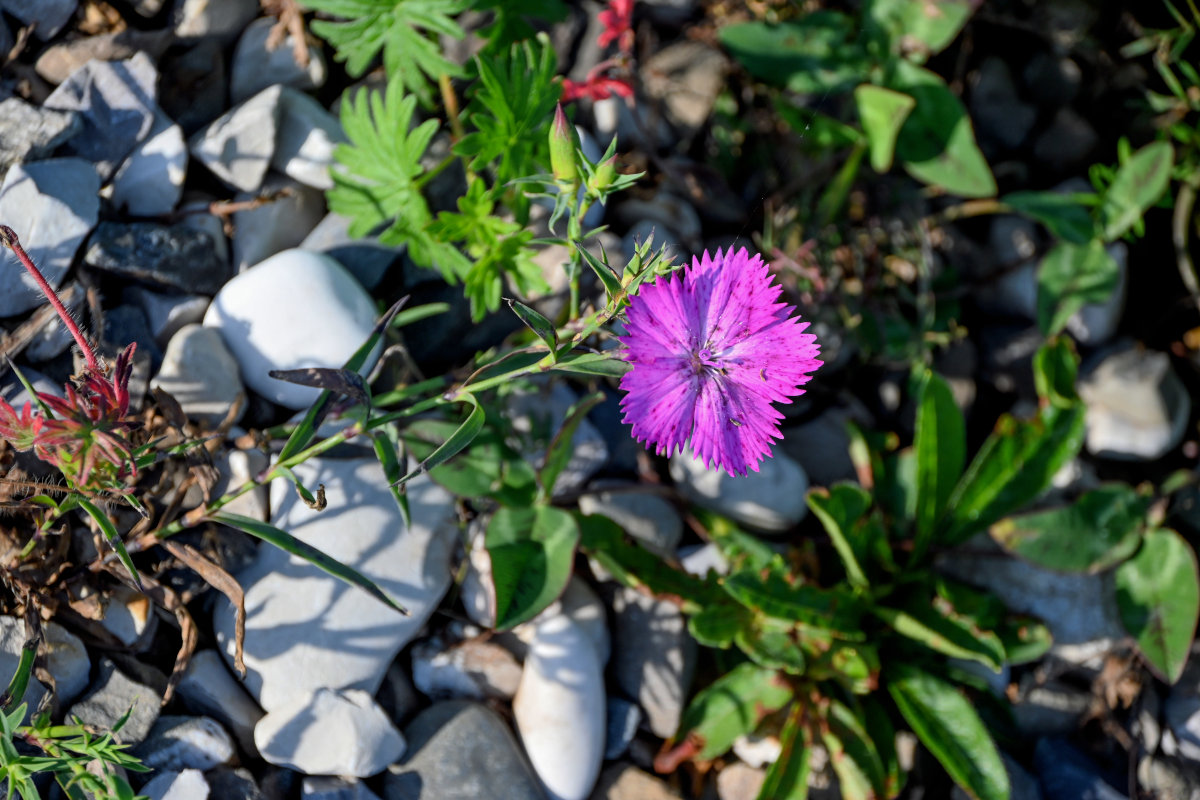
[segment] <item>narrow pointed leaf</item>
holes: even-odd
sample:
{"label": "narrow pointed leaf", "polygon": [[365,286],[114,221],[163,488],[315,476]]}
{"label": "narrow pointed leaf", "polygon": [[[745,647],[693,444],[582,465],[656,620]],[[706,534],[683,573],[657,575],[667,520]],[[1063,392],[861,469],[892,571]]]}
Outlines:
{"label": "narrow pointed leaf", "polygon": [[458,399],[471,405],[472,409],[467,417],[444,443],[438,447],[415,468],[393,484],[402,485],[415,477],[444,463],[467,447],[474,439],[483,427],[486,420],[486,414],[476,398],[470,393],[461,394]]}
{"label": "narrow pointed leaf", "polygon": [[95,522],[130,574],[135,583],[140,583],[138,572],[112,520],[99,508],[83,497],[76,497],[76,502]]}
{"label": "narrow pointed leaf", "polygon": [[917,562],[924,556],[932,539],[936,525],[943,515],[948,500],[963,471],[966,454],[966,434],[964,418],[946,381],[928,370],[921,381],[917,411],[914,444],[917,471],[916,532],[913,560]]}
{"label": "narrow pointed leaf", "polygon": [[795,704],[791,710],[780,734],[781,753],[769,768],[756,800],[805,800],[808,796],[808,781],[811,769],[810,761],[812,746],[810,734],[805,724],[806,708],[801,704]]}
{"label": "narrow pointed leaf", "polygon": [[557,331],[552,323],[534,309],[514,299],[507,299],[510,308],[533,333],[553,352],[557,349],[558,343]]}
{"label": "narrow pointed leaf", "polygon": [[1174,162],[1174,154],[1171,144],[1165,141],[1159,141],[1147,145],[1136,152],[1119,168],[1113,182],[1105,193],[1100,212],[1103,223],[1103,236],[1106,241],[1111,241],[1121,236],[1140,219],[1143,214],[1166,192]]}
{"label": "narrow pointed leaf", "polygon": [[587,250],[581,242],[576,242],[575,245],[578,252],[604,285],[608,298],[620,296],[624,291],[619,278],[610,267],[605,264]]}
{"label": "narrow pointed leaf", "polygon": [[219,512],[209,517],[214,521],[240,530],[296,556],[351,585],[359,587],[375,598],[403,614],[408,614],[407,610],[376,585],[373,581],[357,571],[288,533],[260,520],[228,512]]}

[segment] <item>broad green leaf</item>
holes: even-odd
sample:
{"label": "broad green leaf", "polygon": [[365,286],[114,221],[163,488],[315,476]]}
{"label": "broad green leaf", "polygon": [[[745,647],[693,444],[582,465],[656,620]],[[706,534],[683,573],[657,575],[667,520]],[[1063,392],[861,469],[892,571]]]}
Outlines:
{"label": "broad green leaf", "polygon": [[955,686],[905,661],[898,660],[889,665],[887,672],[888,689],[901,714],[920,740],[940,762],[952,779],[978,800],[1008,800],[1010,789],[1006,770],[994,743],[971,703]]}
{"label": "broad green leaf", "polygon": [[822,729],[822,738],[828,752],[831,765],[838,777],[844,800],[871,800],[885,796],[887,776],[884,764],[863,720],[859,719],[850,707],[838,700],[831,699],[826,709],[825,725]]}
{"label": "broad green leaf", "polygon": [[117,554],[121,562],[129,573],[135,583],[140,581],[138,572],[112,520],[99,508],[88,500],[80,496],[76,496],[74,500],[92,519],[97,525],[110,545]]}
{"label": "broad green leaf", "polygon": [[865,528],[859,524],[871,506],[871,496],[857,484],[839,483],[827,490],[814,489],[807,494],[808,505],[822,523],[845,568],[849,582],[856,587],[868,586],[868,581],[861,562],[870,552],[869,543],[857,534]]}
{"label": "broad green leaf", "polygon": [[1180,678],[1189,654],[1200,611],[1200,583],[1196,557],[1190,545],[1174,530],[1158,529],[1145,534],[1139,551],[1115,570],[1116,598],[1123,626],[1134,637],[1139,649],[1153,670],[1169,683],[1174,683]]}
{"label": "broad green leaf", "polygon": [[298,557],[333,576],[362,589],[375,598],[403,614],[408,614],[407,610],[387,594],[373,581],[359,572],[290,534],[260,520],[229,512],[218,512],[208,517],[213,521],[238,529]]}
{"label": "broad green leaf", "polygon": [[1035,387],[1038,397],[1055,407],[1068,409],[1078,404],[1079,400],[1076,385],[1079,358],[1074,349],[1073,342],[1069,337],[1061,336],[1046,342],[1035,354],[1033,361]]}
{"label": "broad green leaf", "polygon": [[800,137],[798,145],[811,147],[820,151],[856,145],[863,140],[864,134],[855,128],[817,110],[798,106],[786,95],[778,94],[771,99],[776,112]]}
{"label": "broad green leaf", "polygon": [[631,588],[647,591],[654,596],[669,596],[682,600],[685,613],[694,614],[707,607],[729,602],[727,596],[712,580],[698,578],[667,564],[662,558],[630,540],[616,523],[604,516],[594,515],[575,515],[581,533],[580,546],[619,582]]}
{"label": "broad green leaf", "polygon": [[978,662],[999,673],[1006,653],[1000,640],[992,631],[979,630],[970,618],[957,613],[945,603],[910,602],[902,609],[879,606],[872,607],[872,612],[896,632],[944,655]]}
{"label": "broad green leaf", "polygon": [[781,567],[777,566],[769,570],[743,569],[726,576],[720,583],[727,593],[749,609],[780,619],[825,628],[846,639],[860,639],[863,635],[860,623],[862,612],[861,604],[852,594],[840,589],[825,589],[803,583],[793,584],[781,573]]}
{"label": "broad green leaf", "polygon": [[1111,241],[1119,237],[1129,230],[1166,191],[1174,163],[1174,152],[1169,142],[1158,141],[1141,148],[1119,167],[1112,183],[1105,193],[1100,209],[1104,241]]}
{"label": "broad green leaf", "polygon": [[773,25],[762,22],[736,23],[722,27],[719,32],[720,42],[754,77],[802,94],[812,94],[847,90],[860,81],[867,70],[867,55],[856,43],[856,23],[850,16],[833,11],[819,10],[806,13],[800,18]]}
{"label": "broad green leaf", "polygon": [[486,529],[485,546],[490,558],[496,598],[496,628],[507,629],[533,618],[562,594],[570,577],[580,533],[574,518],[564,510],[542,505],[522,508],[502,507],[495,512]]}
{"label": "broad green leaf", "polygon": [[744,628],[753,622],[753,613],[739,604],[727,602],[710,605],[688,618],[689,633],[703,646],[725,649],[731,646],[736,635]]}
{"label": "broad green leaf", "polygon": [[575,402],[568,410],[562,426],[548,445],[544,465],[539,475],[539,480],[544,500],[553,496],[553,491],[558,478],[568,463],[574,451],[573,438],[576,431],[592,408],[604,401],[605,395],[601,392],[596,392]]}
{"label": "broad green leaf", "polygon": [[1123,561],[1137,549],[1140,539],[1139,532],[1145,521],[1151,500],[1127,485],[1118,483],[1107,485],[1086,493],[1069,506],[1009,517],[993,525],[990,530],[992,538],[1015,555],[1040,566],[1063,572],[1098,572]]}
{"label": "broad green leaf", "polygon": [[915,104],[915,100],[908,95],[865,82],[854,89],[854,96],[860,120],[869,143],[870,166],[878,173],[884,173],[891,169],[897,137],[901,128]]}
{"label": "broad green leaf", "polygon": [[1072,316],[1085,305],[1091,303],[1102,303],[1108,300],[1119,281],[1119,266],[1101,241],[1094,239],[1080,246],[1069,242],[1060,242],[1043,259],[1038,270],[1037,316],[1039,328],[1047,337],[1058,333]]}
{"label": "broad green leaf", "polygon": [[996,193],[996,183],[987,162],[976,143],[969,117],[961,102],[946,85],[942,78],[934,73],[901,60],[896,63],[895,80],[891,88],[913,97],[915,106],[902,126],[896,145],[896,157],[913,177],[925,183],[940,187],[949,193],[969,198],[990,197]]}
{"label": "broad green leaf", "polygon": [[951,496],[948,513],[940,529],[938,543],[948,547],[957,544],[1031,502],[1044,492],[1059,469],[1080,451],[1085,433],[1085,408],[1078,404],[1072,408],[1047,407],[1032,420],[1024,421],[1005,415],[999,420],[993,433],[984,443]]}
{"label": "broad green leaf", "polygon": [[[866,15],[890,35],[893,52],[898,53],[904,52],[910,59],[924,61],[928,56],[939,53],[954,40],[973,12],[975,5],[967,0],[871,0],[866,7]],[[914,47],[914,42],[919,43],[920,48]]]}
{"label": "broad green leaf", "polygon": [[739,648],[756,663],[763,667],[781,670],[795,675],[804,674],[806,663],[805,656],[798,642],[798,632],[793,624],[783,621],[757,615],[749,624],[736,631],[734,640]]}
{"label": "broad green leaf", "polygon": [[918,396],[913,449],[916,460],[916,535],[912,560],[917,563],[923,558],[931,541],[937,524],[945,512],[947,502],[964,469],[966,454],[966,432],[964,418],[955,401],[949,386],[941,377],[927,370],[922,376]]}
{"label": "broad green leaf", "polygon": [[780,735],[781,750],[779,756],[770,766],[755,800],[805,800],[808,796],[808,783],[811,767],[812,744],[810,731],[806,723],[807,709],[799,703],[792,707]]}
{"label": "broad green leaf", "polygon": [[1077,244],[1084,244],[1094,237],[1096,225],[1086,206],[1079,202],[1079,195],[1048,191],[1024,191],[1008,194],[1001,198],[1001,202],[1016,212],[1040,223],[1055,237]]}
{"label": "broad green leaf", "polygon": [[714,681],[696,695],[683,713],[675,741],[694,743],[694,759],[701,761],[710,761],[727,752],[737,738],[754,731],[764,717],[784,707],[793,698],[793,690],[775,671],[746,662]]}

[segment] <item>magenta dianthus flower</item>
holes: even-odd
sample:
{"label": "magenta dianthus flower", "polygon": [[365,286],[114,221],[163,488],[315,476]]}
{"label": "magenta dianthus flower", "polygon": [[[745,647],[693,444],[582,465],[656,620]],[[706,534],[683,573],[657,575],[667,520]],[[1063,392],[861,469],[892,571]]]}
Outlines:
{"label": "magenta dianthus flower", "polygon": [[632,425],[634,437],[661,455],[682,451],[689,441],[694,455],[708,467],[719,466],[733,476],[759,470],[759,461],[771,455],[772,440],[781,439],[778,422],[784,417],[772,404],[791,402],[821,363],[815,335],[804,332],[809,323],[792,316],[795,308],[778,301],[782,288],[774,283],[760,255],[730,249],[710,257],[707,251],[679,274],[660,277],[630,300],[626,335],[620,337],[631,369],[622,378],[624,422]]}

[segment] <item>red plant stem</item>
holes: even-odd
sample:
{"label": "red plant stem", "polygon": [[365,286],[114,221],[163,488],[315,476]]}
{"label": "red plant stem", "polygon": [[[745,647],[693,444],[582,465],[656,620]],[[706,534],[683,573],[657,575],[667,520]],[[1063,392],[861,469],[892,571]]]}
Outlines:
{"label": "red plant stem", "polygon": [[100,368],[95,353],[55,291],[46,280],[21,245],[15,232],[7,226],[0,225],[0,244],[11,249],[18,259],[35,280],[48,301],[58,314],[65,326],[84,354],[88,369],[99,372]]}

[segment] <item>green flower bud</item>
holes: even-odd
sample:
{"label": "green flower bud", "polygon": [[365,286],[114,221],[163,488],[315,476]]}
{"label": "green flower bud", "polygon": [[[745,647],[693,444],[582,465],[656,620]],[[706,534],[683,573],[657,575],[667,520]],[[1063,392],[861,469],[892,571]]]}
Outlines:
{"label": "green flower bud", "polygon": [[557,106],[549,137],[550,157],[552,172],[556,181],[562,184],[572,185],[577,181],[578,173],[576,159],[574,131],[567,120],[561,105]]}

